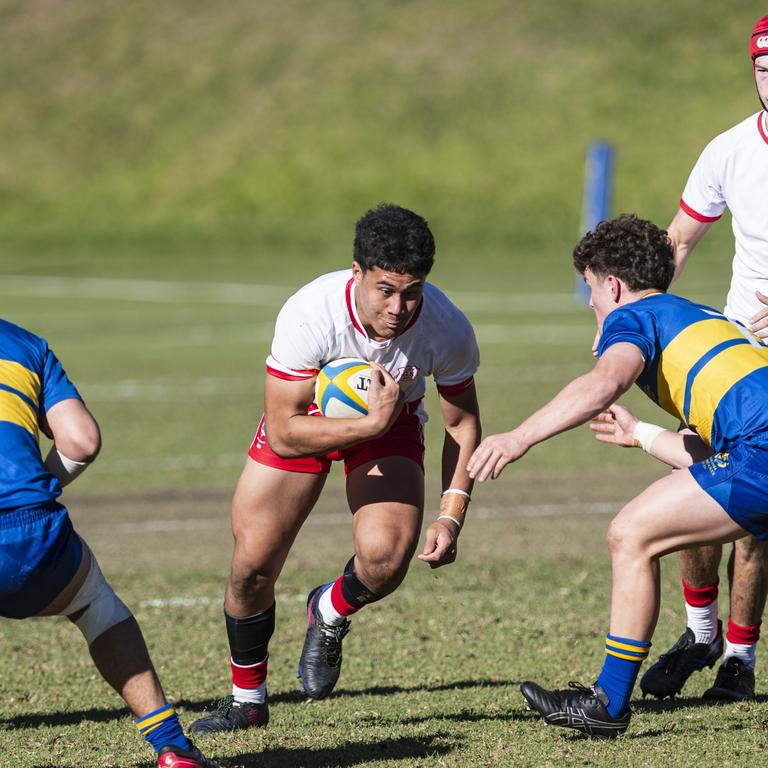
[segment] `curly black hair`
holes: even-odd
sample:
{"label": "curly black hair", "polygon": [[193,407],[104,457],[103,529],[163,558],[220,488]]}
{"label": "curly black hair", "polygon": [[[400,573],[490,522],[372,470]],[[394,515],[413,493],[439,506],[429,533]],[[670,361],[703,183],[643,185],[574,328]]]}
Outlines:
{"label": "curly black hair", "polygon": [[425,277],[431,269],[434,261],[435,245],[433,236],[425,219],[410,210],[388,203],[382,203],[367,212],[356,223],[353,257],[364,272],[376,267],[401,274],[409,274],[420,277]]}
{"label": "curly black hair", "polygon": [[666,291],[672,281],[675,269],[673,248],[667,233],[648,220],[641,219],[633,214],[622,214],[615,219],[600,222],[594,230],[587,233],[573,250],[573,263],[581,275],[588,269],[596,276],[602,278],[613,275],[621,279],[632,292],[652,289]]}

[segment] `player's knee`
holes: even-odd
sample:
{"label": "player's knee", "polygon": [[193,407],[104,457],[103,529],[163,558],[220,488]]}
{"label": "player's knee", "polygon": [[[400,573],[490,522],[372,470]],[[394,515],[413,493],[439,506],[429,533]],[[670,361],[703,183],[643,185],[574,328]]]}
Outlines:
{"label": "player's knee", "polygon": [[612,520],[608,528],[607,535],[608,548],[613,559],[631,557],[641,554],[643,547],[643,543],[640,538],[638,528],[629,517],[620,514]]}
{"label": "player's knee", "polygon": [[358,548],[357,553],[358,564],[357,569],[359,577],[376,592],[382,595],[388,594],[398,587],[405,577],[409,563],[409,557],[405,552],[378,546]]}
{"label": "player's knee", "polygon": [[107,630],[131,617],[131,612],[114,592],[104,577],[96,559],[92,556],[88,574],[82,585],[70,603],[60,613],[67,616],[80,630],[89,646]]}
{"label": "player's knee", "polygon": [[276,579],[276,574],[266,569],[247,563],[237,563],[233,562],[229,582],[231,593],[238,602],[249,602],[260,595],[264,590],[274,586]]}

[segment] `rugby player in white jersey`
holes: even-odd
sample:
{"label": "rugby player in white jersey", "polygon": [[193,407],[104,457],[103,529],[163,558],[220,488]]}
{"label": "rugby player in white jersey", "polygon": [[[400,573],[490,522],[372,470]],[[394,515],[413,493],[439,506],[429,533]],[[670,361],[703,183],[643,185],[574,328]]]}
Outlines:
{"label": "rugby player in white jersey", "polygon": [[[423,438],[425,377],[435,378],[445,433],[442,457],[442,493],[437,519],[428,526],[419,558],[434,568],[453,562],[472,487],[466,466],[481,437],[474,378],[480,360],[473,331],[466,317],[436,288],[425,281],[434,260],[434,239],[423,217],[394,205],[384,204],[366,213],[356,224],[353,268],[321,276],[290,297],[278,315],[265,384],[265,411],[233,497],[232,520],[235,545],[224,608],[231,657],[232,695],[225,698],[217,711],[198,720],[191,729],[199,734],[267,724],[267,684],[268,644],[275,625],[275,584],[294,540],[322,491],[332,460],[344,460],[347,497],[352,516],[354,552],[348,562],[329,563],[329,582],[313,588],[307,598],[308,627],[298,669],[305,693],[316,700],[330,695],[339,677],[343,640],[355,611],[392,593],[404,579],[419,539],[424,503]],[[344,357],[363,358],[374,366],[367,416],[356,419],[322,417],[313,406],[315,378],[323,364]]]}
{"label": "rugby player in white jersey", "polygon": [[[750,40],[750,57],[761,110],[713,139],[698,158],[683,192],[679,210],[667,230],[674,247],[678,276],[686,263],[688,256],[713,223],[721,217],[726,207],[731,211],[735,246],[732,279],[724,313],[765,339],[768,335],[768,264],[768,90],[768,15],[754,26]],[[681,551],[679,555],[688,626],[675,645],[650,667],[640,682],[642,692],[660,697],[677,695],[692,672],[713,666],[726,648],[714,684],[703,695],[709,699],[741,700],[754,696],[755,651],[768,588],[768,544],[751,536],[735,542],[729,563],[730,589],[730,612],[724,645],[722,627],[718,619],[718,569],[722,555],[722,544]]]}

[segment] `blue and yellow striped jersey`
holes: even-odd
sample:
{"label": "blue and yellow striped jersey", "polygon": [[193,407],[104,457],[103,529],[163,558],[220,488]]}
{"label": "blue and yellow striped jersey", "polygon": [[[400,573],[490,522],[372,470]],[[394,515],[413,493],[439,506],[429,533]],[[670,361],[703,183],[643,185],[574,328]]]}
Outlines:
{"label": "blue and yellow striped jersey", "polygon": [[13,324],[0,320],[0,510],[34,506],[49,502],[61,494],[59,481],[45,469],[39,446],[39,430],[46,411],[62,400],[80,397],[57,358],[49,348],[45,340]]}
{"label": "blue and yellow striped jersey", "polygon": [[643,354],[645,366],[636,383],[658,405],[690,427],[717,452],[726,451],[736,442],[765,442],[768,438],[768,348],[744,327],[713,309],[670,294],[655,293],[615,310],[606,317],[598,351],[600,355],[611,345],[621,342],[635,344]]}

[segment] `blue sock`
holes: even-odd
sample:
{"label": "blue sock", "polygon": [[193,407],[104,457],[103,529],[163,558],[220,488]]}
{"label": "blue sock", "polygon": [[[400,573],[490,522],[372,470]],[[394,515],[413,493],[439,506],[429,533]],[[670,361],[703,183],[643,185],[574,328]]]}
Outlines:
{"label": "blue sock", "polygon": [[170,704],[165,704],[164,706],[152,712],[137,720],[135,724],[139,732],[157,753],[163,746],[172,745],[184,749],[189,749],[191,745],[184,733],[179,722],[177,714]]}
{"label": "blue sock", "polygon": [[648,655],[651,643],[613,636],[608,633],[605,646],[606,657],[600,674],[597,683],[605,692],[609,699],[607,710],[609,715],[614,718],[619,718],[626,713],[636,678],[642,663]]}

